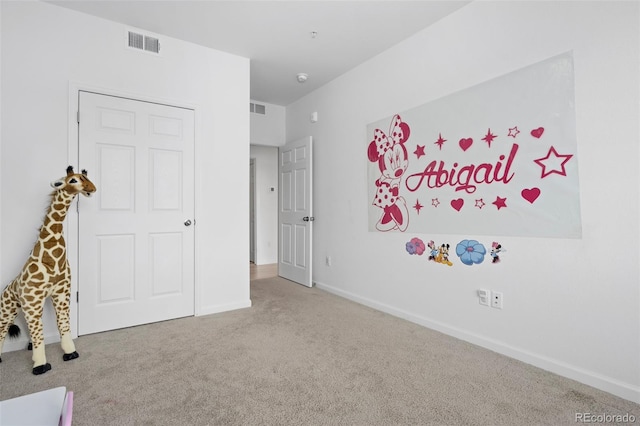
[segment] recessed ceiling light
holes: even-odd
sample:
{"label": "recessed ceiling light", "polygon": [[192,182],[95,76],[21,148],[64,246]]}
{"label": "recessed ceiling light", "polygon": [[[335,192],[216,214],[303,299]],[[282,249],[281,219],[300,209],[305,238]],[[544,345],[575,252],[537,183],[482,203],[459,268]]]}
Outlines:
{"label": "recessed ceiling light", "polygon": [[306,82],[308,78],[308,74],[304,73],[298,73],[296,77],[298,82],[301,83],[302,83]]}

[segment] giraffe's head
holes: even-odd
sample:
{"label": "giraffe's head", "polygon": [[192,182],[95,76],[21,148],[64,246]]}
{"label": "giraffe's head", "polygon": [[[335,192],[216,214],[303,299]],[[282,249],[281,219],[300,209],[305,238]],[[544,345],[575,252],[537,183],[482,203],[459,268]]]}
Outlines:
{"label": "giraffe's head", "polygon": [[95,185],[88,179],[86,170],[82,170],[81,174],[74,173],[72,165],[67,168],[67,175],[64,177],[51,182],[51,186],[58,191],[63,190],[72,195],[76,195],[80,193],[89,198],[96,190]]}

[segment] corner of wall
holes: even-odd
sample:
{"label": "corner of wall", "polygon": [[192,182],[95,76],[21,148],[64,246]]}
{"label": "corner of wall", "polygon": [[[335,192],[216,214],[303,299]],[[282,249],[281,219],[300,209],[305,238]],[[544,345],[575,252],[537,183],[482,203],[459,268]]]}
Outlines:
{"label": "corner of wall", "polygon": [[201,316],[219,313],[236,310],[238,309],[249,308],[253,305],[250,299],[245,301],[239,301],[231,303],[215,305],[200,307],[195,316]]}

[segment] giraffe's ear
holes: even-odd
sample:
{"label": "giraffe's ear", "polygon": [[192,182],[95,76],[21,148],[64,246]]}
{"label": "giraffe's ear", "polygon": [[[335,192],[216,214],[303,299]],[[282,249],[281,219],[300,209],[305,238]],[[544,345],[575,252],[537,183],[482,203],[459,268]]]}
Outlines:
{"label": "giraffe's ear", "polygon": [[65,180],[63,179],[57,179],[59,180],[52,181],[51,184],[52,187],[58,189],[62,188],[65,184]]}

